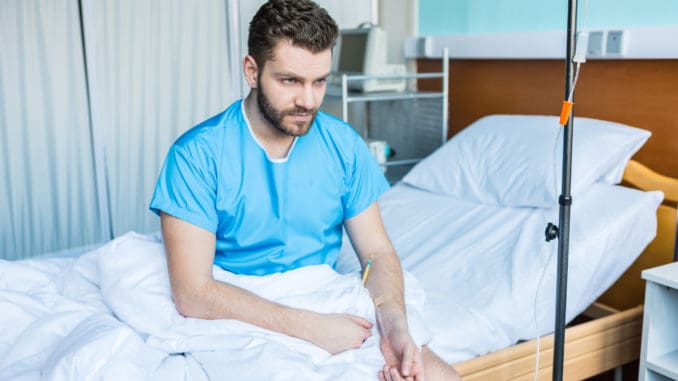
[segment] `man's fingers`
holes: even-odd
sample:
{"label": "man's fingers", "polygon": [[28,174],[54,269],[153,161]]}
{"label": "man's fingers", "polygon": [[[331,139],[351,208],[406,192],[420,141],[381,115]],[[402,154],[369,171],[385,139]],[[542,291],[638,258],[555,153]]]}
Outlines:
{"label": "man's fingers", "polygon": [[363,337],[363,341],[368,339],[368,338],[372,336],[372,334],[371,330],[367,329],[365,329],[364,332]]}
{"label": "man's fingers", "polygon": [[396,367],[392,367],[390,370],[391,380],[396,381],[402,381],[411,380],[411,378],[407,377],[406,379],[402,377],[399,371]]}
{"label": "man's fingers", "polygon": [[366,329],[362,329],[362,333],[360,337],[361,338],[361,342],[364,343],[371,335],[372,337],[372,333],[370,330]]}
{"label": "man's fingers", "polygon": [[378,376],[380,381],[415,381],[415,376],[406,376],[402,375],[397,367],[393,367],[388,365],[384,365],[381,371],[379,371]]}
{"label": "man's fingers", "polygon": [[397,369],[386,365],[383,368],[382,372],[384,376],[385,381],[396,381],[400,379],[398,373]]}
{"label": "man's fingers", "polygon": [[348,315],[351,319],[363,327],[367,329],[371,329],[373,326],[373,324],[369,321],[361,317],[353,315]]}

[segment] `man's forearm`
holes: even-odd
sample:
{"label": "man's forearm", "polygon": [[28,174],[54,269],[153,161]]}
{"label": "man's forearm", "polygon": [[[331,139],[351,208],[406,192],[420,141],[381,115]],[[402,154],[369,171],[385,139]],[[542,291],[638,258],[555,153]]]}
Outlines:
{"label": "man's forearm", "polygon": [[290,336],[304,339],[302,321],[306,320],[311,312],[293,308],[269,301],[241,288],[214,280],[206,280],[201,282],[197,282],[181,290],[175,290],[174,295],[177,308],[184,316],[205,319],[235,319]]}
{"label": "man's forearm", "polygon": [[311,311],[284,306],[264,299],[246,290],[224,283],[213,280],[194,288],[189,294],[184,291],[175,292],[175,301],[180,311],[186,316],[208,319],[235,319],[310,342],[332,354],[336,354],[349,349],[359,348],[367,337],[371,336],[372,323],[360,317],[347,314],[322,314]]}
{"label": "man's forearm", "polygon": [[395,252],[388,250],[382,254],[373,258],[372,266],[367,280],[366,285],[377,306],[377,314],[382,323],[386,325],[385,329],[400,328],[407,329],[407,323],[405,310],[403,277],[402,268]]}

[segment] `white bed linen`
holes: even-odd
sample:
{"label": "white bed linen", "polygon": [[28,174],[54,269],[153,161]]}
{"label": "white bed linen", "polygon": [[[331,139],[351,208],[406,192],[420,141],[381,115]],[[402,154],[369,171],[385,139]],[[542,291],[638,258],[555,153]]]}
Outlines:
{"label": "white bed linen", "polygon": [[[157,237],[130,234],[77,258],[51,258],[14,262],[0,261],[0,380],[143,379],[222,379],[236,377],[241,380],[324,379],[373,379],[382,362],[376,334],[362,348],[333,357],[310,344],[234,321],[208,321],[181,318],[171,302],[162,247]],[[434,331],[429,346],[448,361],[455,362],[483,354],[535,336],[534,309],[537,284],[543,270],[547,269],[538,294],[537,311],[540,333],[552,332],[554,316],[555,253],[558,242],[544,243],[543,231],[548,221],[557,222],[557,210],[501,207],[473,204],[419,190],[399,184],[384,195],[380,201],[386,226],[406,269],[415,275],[427,293],[426,300],[415,279],[406,276],[409,319],[420,342],[426,342],[426,327]],[[623,272],[656,233],[654,212],[663,195],[659,192],[641,192],[611,185],[597,184],[573,203],[567,320],[584,309]],[[281,303],[323,311],[350,312],[373,319],[373,306],[355,271],[342,276],[322,266],[261,278],[237,277],[215,268],[215,277],[240,285]],[[350,271],[357,264],[347,243],[340,258],[339,271]],[[425,323],[413,324],[423,304]]]}
{"label": "white bed linen", "polygon": [[[509,346],[521,340],[537,337],[535,322],[535,297],[539,335],[553,332],[555,317],[555,284],[558,241],[545,242],[544,231],[548,222],[558,223],[558,209],[512,208],[470,203],[416,189],[401,183],[389,190],[379,201],[386,227],[405,268],[417,278],[426,291],[425,319],[434,336],[428,346],[450,363],[454,363]],[[566,317],[569,321],[585,309],[624,272],[656,234],[656,209],[663,197],[662,192],[644,192],[613,185],[597,183],[573,202],[571,217],[567,310]],[[340,272],[357,267],[350,245],[344,245],[338,268]],[[543,272],[543,281],[537,286]]]}
{"label": "white bed linen", "polygon": [[[376,325],[372,336],[359,348],[334,356],[307,342],[233,320],[206,320],[185,318],[178,314],[171,298],[163,246],[157,237],[130,233],[78,258],[53,258],[12,262],[0,261],[0,325],[3,332],[0,342],[0,380],[90,380],[109,379],[140,380],[201,380],[205,379],[272,380],[308,379],[319,380],[341,380],[374,379],[383,362]],[[327,265],[306,267],[285,273],[261,277],[235,275],[214,267],[215,278],[247,289],[268,299],[287,305],[321,312],[350,313],[374,321],[374,306],[357,273],[339,274]],[[427,331],[419,321],[425,295],[409,275],[406,279],[409,318],[416,340],[421,344],[428,342]]]}

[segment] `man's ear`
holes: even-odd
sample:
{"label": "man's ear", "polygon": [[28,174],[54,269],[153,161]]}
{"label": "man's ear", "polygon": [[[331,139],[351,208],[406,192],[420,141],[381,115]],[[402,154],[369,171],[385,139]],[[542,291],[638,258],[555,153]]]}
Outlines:
{"label": "man's ear", "polygon": [[242,64],[243,66],[243,72],[246,80],[249,86],[253,89],[257,88],[257,78],[259,70],[255,60],[250,54],[244,57]]}

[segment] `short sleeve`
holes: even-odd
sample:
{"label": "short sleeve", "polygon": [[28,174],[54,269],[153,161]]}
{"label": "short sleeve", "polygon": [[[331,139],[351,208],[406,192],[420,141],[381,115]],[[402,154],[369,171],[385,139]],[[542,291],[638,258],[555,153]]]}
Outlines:
{"label": "short sleeve", "polygon": [[150,210],[159,215],[161,211],[200,227],[215,233],[218,225],[218,218],[216,210],[216,177],[214,167],[214,162],[206,150],[200,150],[198,146],[188,147],[175,145],[170,148],[158,180],[150,205]]}
{"label": "short sleeve", "polygon": [[369,150],[366,144],[358,135],[353,153],[353,162],[347,177],[347,193],[344,198],[344,218],[348,219],[357,215],[366,209],[380,197],[385,191],[389,189],[389,185],[381,169],[372,155]]}

